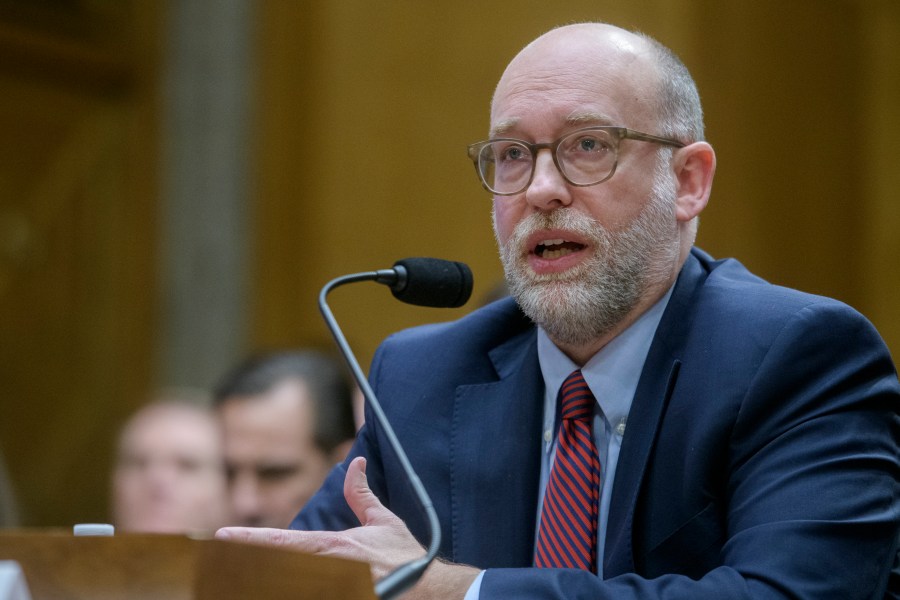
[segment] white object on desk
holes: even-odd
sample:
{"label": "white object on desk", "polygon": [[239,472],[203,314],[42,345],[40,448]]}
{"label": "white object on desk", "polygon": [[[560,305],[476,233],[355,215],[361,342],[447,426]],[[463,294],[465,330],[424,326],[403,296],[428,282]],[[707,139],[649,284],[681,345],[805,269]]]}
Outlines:
{"label": "white object on desk", "polygon": [[110,536],[114,535],[114,526],[110,524],[96,523],[82,523],[74,525],[73,530],[73,534],[76,536]]}
{"label": "white object on desk", "polygon": [[18,562],[6,560],[7,561],[0,561],[0,600],[31,600],[31,596]]}

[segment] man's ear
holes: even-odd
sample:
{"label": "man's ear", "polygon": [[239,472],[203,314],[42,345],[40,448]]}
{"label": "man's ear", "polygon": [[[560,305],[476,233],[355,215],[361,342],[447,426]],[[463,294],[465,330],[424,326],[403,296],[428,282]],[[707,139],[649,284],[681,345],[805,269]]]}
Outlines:
{"label": "man's ear", "polygon": [[683,148],[676,150],[673,160],[673,168],[677,186],[676,207],[676,219],[681,222],[688,222],[697,216],[706,206],[711,192],[711,188],[716,165],[715,151],[707,142],[695,142]]}

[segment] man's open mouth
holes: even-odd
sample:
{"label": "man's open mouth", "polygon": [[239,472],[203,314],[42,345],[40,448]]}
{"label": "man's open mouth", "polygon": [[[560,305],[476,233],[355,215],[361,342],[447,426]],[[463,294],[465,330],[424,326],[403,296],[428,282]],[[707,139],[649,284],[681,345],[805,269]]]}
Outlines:
{"label": "man's open mouth", "polygon": [[538,243],[534,250],[534,254],[541,258],[549,260],[556,259],[576,252],[584,248],[584,245],[562,239],[550,239]]}

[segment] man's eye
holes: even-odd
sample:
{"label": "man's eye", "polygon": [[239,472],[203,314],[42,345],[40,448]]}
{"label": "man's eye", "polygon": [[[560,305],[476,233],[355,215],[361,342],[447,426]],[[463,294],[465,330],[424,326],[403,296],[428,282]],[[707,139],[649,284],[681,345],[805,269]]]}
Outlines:
{"label": "man's eye", "polygon": [[585,136],[579,138],[574,146],[575,151],[589,153],[593,153],[605,151],[609,149],[608,145],[596,137]]}
{"label": "man's eye", "polygon": [[195,473],[201,471],[204,466],[203,462],[196,459],[183,457],[177,461],[177,467],[180,472],[185,473]]}
{"label": "man's eye", "polygon": [[285,479],[294,475],[300,470],[299,467],[293,466],[284,466],[276,467],[266,467],[258,469],[258,476],[261,480],[270,481],[277,481]]}
{"label": "man's eye", "polygon": [[526,149],[520,146],[512,145],[501,150],[499,154],[502,161],[519,161],[527,158],[527,154]]}

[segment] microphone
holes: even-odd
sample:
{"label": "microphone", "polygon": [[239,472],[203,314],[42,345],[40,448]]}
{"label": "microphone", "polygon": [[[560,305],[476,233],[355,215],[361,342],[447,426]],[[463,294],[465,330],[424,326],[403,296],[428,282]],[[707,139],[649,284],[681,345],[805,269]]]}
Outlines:
{"label": "microphone", "polygon": [[428,520],[431,539],[425,556],[402,565],[375,583],[375,592],[380,600],[391,600],[414,585],[437,554],[441,539],[440,525],[431,500],[409,461],[361,368],[326,302],[326,295],[337,286],[359,281],[375,281],[389,286],[394,296],[404,302],[416,305],[435,307],[459,307],[467,302],[472,292],[473,278],[470,268],[463,263],[432,258],[408,258],[395,262],[393,268],[341,276],[323,286],[319,296],[319,309],[338,347],[399,461]]}
{"label": "microphone", "polygon": [[471,295],[473,284],[473,276],[468,266],[463,263],[432,258],[419,258],[399,259],[391,269],[377,271],[375,281],[390,286],[393,295],[403,302],[415,305],[442,308],[454,308],[462,306],[467,302]]}

